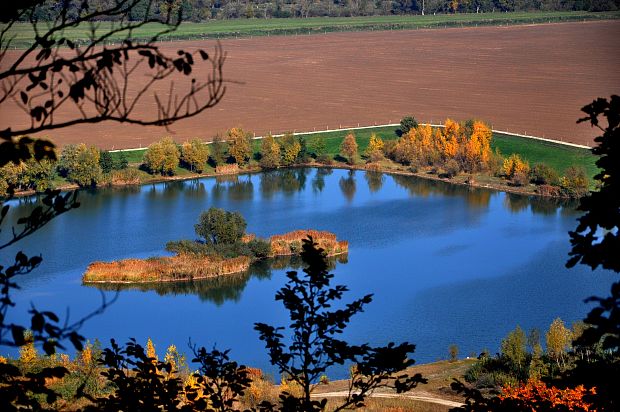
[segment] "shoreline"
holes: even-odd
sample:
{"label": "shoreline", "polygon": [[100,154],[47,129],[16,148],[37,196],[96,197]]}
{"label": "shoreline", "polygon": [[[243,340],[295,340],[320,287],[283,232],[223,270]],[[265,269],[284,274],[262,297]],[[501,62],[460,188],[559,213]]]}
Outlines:
{"label": "shoreline", "polygon": [[[334,164],[325,164],[314,162],[280,167],[274,169],[263,169],[259,166],[253,166],[248,168],[240,169],[238,173],[230,174],[207,173],[178,176],[153,176],[153,180],[137,183],[112,183],[92,188],[81,188],[75,184],[60,185],[54,189],[62,192],[97,189],[130,187],[171,182],[191,180],[224,176],[234,176],[288,169],[305,168],[326,168],[340,170],[352,170],[379,173],[391,175],[408,176],[462,186],[503,192],[527,196],[535,196],[550,199],[570,199],[566,197],[546,195],[507,184],[480,183],[476,181],[463,181],[447,178],[443,178],[437,175],[423,172],[414,172],[406,170],[406,166],[399,165],[395,168],[388,168],[377,170],[368,169],[367,164],[355,165],[350,165],[342,163]],[[45,193],[29,190],[16,192],[11,199],[15,199],[41,195]],[[463,174],[456,177],[462,177],[467,175]]]}

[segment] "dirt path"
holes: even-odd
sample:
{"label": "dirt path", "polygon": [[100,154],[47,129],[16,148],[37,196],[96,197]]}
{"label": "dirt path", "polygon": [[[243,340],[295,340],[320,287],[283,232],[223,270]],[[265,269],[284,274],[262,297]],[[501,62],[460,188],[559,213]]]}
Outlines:
{"label": "dirt path", "polygon": [[[401,398],[437,404],[453,408],[462,406],[465,404],[457,402],[424,395],[417,395],[405,393],[403,394],[378,392],[370,395],[373,398]],[[318,393],[310,395],[315,398],[346,397],[349,393],[346,391],[338,391],[336,392]]]}
{"label": "dirt path", "polygon": [[[180,142],[193,137],[208,139],[233,126],[241,126],[260,135],[291,130],[306,131],[398,122],[403,115],[412,114],[422,122],[437,122],[449,117],[462,120],[474,117],[488,121],[495,129],[590,145],[597,132],[588,125],[574,123],[583,115],[579,109],[596,98],[620,93],[620,21],[609,21],[515,26],[372,32],[335,33],[319,35],[265,37],[221,41],[228,56],[224,69],[225,77],[239,83],[230,83],[223,101],[215,107],[194,118],[174,124],[173,137]],[[106,148],[144,147],[168,133],[163,129],[109,123],[77,126],[43,134],[61,144],[87,142]],[[13,126],[29,124],[29,118],[15,106],[3,104],[0,110],[0,124]],[[211,47],[213,42],[167,42],[161,46],[172,53],[180,48]],[[143,114],[153,110],[149,105],[137,108]],[[166,93],[169,87],[163,84],[158,93]]]}

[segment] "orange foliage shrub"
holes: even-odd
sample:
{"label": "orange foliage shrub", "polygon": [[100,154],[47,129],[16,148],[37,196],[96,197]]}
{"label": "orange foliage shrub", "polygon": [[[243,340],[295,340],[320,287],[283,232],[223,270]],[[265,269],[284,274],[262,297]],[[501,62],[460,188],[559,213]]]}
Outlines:
{"label": "orange foliage shrub", "polygon": [[271,248],[273,256],[283,256],[297,254],[301,251],[302,240],[311,235],[313,241],[317,243],[319,247],[324,249],[327,255],[334,255],[348,252],[348,242],[344,241],[338,241],[335,234],[326,231],[306,230],[298,230],[281,235],[275,235],[270,238]]}
{"label": "orange foliage shrub", "polygon": [[530,379],[526,384],[522,384],[516,387],[507,386],[502,388],[502,394],[498,397],[503,401],[514,401],[526,408],[531,408],[532,412],[544,407],[564,407],[572,411],[593,411],[593,405],[584,400],[584,396],[596,394],[596,388],[586,389],[582,384],[573,389],[569,388],[563,390],[552,386],[548,386],[544,383],[534,379]]}
{"label": "orange foliage shrub", "polygon": [[239,168],[238,164],[234,163],[235,164],[224,164],[216,166],[216,170],[215,170],[217,174],[235,174],[239,173]]}
{"label": "orange foliage shrub", "polygon": [[250,265],[250,258],[245,256],[228,259],[222,259],[192,255],[178,255],[180,256],[143,259],[128,259],[111,262],[95,262],[90,264],[83,276],[83,282],[130,283],[173,281],[180,281],[207,278],[246,271]]}

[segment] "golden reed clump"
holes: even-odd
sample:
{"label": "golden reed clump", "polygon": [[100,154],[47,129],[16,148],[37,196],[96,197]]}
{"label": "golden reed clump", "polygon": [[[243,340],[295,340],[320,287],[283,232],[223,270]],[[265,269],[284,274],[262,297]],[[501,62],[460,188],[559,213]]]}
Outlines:
{"label": "golden reed clump", "polygon": [[272,256],[279,256],[293,255],[301,252],[302,240],[311,236],[314,242],[316,242],[320,248],[324,249],[327,255],[330,256],[346,253],[348,252],[348,241],[338,241],[335,234],[326,231],[308,230],[299,230],[280,235],[275,235],[270,238]]}
{"label": "golden reed clump", "polygon": [[243,272],[249,268],[251,260],[248,256],[241,256],[228,259],[198,256],[189,254],[183,254],[177,256],[146,259],[128,259],[111,262],[95,262],[90,264],[83,276],[83,282],[128,283],[175,281],[183,281],[210,278],[228,274]]}

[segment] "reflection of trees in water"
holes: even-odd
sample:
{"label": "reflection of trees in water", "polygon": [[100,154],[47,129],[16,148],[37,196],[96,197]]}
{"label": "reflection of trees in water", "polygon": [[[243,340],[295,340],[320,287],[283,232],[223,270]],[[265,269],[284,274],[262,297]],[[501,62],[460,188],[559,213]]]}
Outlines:
{"label": "reflection of trees in water", "polygon": [[407,190],[411,196],[428,197],[434,194],[451,197],[461,197],[465,199],[468,205],[478,208],[485,208],[489,205],[491,197],[494,192],[488,190],[442,182],[409,176],[395,175],[392,177],[397,185]]}
{"label": "reflection of trees in water", "polygon": [[[170,295],[174,296],[183,295],[197,295],[201,301],[212,302],[219,306],[228,301],[238,302],[251,277],[269,280],[272,276],[272,270],[281,270],[286,269],[299,270],[305,267],[300,256],[285,256],[256,262],[246,272],[202,280],[181,282],[167,282],[124,284],[90,284],[86,286],[93,286],[105,291],[137,291],[148,292],[153,291],[161,296]],[[347,254],[328,258],[328,270],[334,270],[338,262],[343,264],[348,262]]]}
{"label": "reflection of trees in water", "polygon": [[372,194],[378,191],[382,188],[385,178],[382,172],[367,171],[364,175],[368,185],[369,190]]}
{"label": "reflection of trees in water", "polygon": [[212,197],[217,200],[222,199],[225,195],[230,200],[239,201],[252,200],[254,191],[253,183],[250,175],[246,175],[244,178],[240,179],[238,175],[223,175],[219,176],[216,176],[214,185],[211,190]]}
{"label": "reflection of trees in water", "polygon": [[240,201],[251,200],[253,197],[254,189],[253,184],[250,178],[248,176],[247,180],[241,180],[234,183],[228,185],[228,196],[230,200]]}
{"label": "reflection of trees in water", "polygon": [[317,168],[316,170],[314,179],[312,181],[312,188],[314,193],[322,192],[325,186],[325,177],[330,175],[333,173],[333,169],[329,168]]}
{"label": "reflection of trees in water", "polygon": [[339,185],[342,192],[348,202],[352,201],[355,195],[356,191],[356,186],[355,173],[353,170],[349,170],[347,177],[341,177],[339,181]]}
{"label": "reflection of trees in water", "polygon": [[514,213],[517,213],[528,209],[530,202],[530,200],[528,196],[519,195],[510,193],[506,193],[504,199],[504,204],[507,209]]}
{"label": "reflection of trees in water", "polygon": [[[427,197],[434,194],[453,197],[460,196],[464,198],[469,206],[480,208],[485,208],[489,206],[491,198],[496,192],[489,190],[452,184],[448,183],[422,179],[409,176],[393,175],[392,178],[397,185],[405,189],[413,196]],[[529,207],[532,213],[537,214],[549,215],[554,214],[561,208],[562,213],[572,215],[576,213],[575,209],[577,202],[572,200],[523,195],[512,193],[505,193],[503,202],[505,207],[512,212],[516,213],[525,210]]]}
{"label": "reflection of trees in water", "polygon": [[260,178],[260,189],[261,193],[264,198],[271,198],[275,194],[281,192],[288,196],[304,190],[306,182],[307,176],[310,170],[306,168],[293,168],[289,169],[275,170],[261,173]]}
{"label": "reflection of trees in water", "polygon": [[203,181],[198,179],[193,179],[184,182],[183,192],[186,197],[191,198],[202,198],[207,195],[207,191]]}

